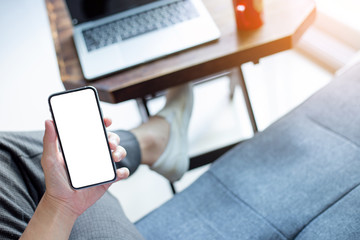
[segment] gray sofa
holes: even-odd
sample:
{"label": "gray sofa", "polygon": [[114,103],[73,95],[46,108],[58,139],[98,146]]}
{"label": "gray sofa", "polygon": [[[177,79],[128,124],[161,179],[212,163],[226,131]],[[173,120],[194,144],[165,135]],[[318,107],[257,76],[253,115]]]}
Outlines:
{"label": "gray sofa", "polygon": [[360,69],[360,61],[336,78],[332,82],[290,113],[253,138],[239,145],[217,160],[210,169],[189,187],[165,204],[137,222],[136,226],[146,239],[360,239]]}

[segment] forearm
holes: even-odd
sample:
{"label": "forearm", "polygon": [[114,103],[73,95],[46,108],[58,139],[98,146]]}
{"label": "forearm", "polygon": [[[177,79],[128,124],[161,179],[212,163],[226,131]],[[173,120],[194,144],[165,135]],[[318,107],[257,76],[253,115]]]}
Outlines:
{"label": "forearm", "polygon": [[77,219],[77,215],[73,213],[68,209],[57,202],[52,200],[45,193],[35,212],[23,234],[20,239],[68,239],[72,228],[76,219]]}

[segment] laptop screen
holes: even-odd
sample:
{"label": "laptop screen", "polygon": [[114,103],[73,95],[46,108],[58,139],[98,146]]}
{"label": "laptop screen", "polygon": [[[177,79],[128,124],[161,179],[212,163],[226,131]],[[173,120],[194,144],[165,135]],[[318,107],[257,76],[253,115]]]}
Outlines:
{"label": "laptop screen", "polygon": [[156,1],[158,0],[66,0],[67,6],[72,19],[73,25],[75,25],[114,14],[123,11],[139,6],[152,2]]}

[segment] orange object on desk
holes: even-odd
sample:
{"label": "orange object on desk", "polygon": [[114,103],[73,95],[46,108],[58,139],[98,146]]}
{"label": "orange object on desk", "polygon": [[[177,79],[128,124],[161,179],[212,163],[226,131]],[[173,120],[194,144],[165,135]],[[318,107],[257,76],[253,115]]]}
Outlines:
{"label": "orange object on desk", "polygon": [[236,22],[238,30],[250,30],[258,28],[262,26],[263,24],[263,1],[261,0],[233,0],[233,4],[235,13]]}

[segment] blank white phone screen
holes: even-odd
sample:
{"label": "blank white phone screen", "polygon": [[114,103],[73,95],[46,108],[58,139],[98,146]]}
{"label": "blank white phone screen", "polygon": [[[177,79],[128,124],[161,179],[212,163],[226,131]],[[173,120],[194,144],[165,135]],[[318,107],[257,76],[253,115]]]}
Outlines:
{"label": "blank white phone screen", "polygon": [[54,95],[50,97],[50,103],[54,119],[58,132],[60,142],[68,170],[71,183],[74,188],[80,188],[109,181],[114,180],[115,176],[115,171],[107,141],[107,136],[103,126],[103,120],[100,113],[94,89],[86,88],[81,90],[70,92],[64,94]]}

